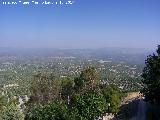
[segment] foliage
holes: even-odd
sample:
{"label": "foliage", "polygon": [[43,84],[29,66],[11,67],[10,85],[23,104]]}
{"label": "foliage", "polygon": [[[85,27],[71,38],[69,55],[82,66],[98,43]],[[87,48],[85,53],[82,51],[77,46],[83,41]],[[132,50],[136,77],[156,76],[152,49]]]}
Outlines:
{"label": "foliage", "polygon": [[0,96],[0,112],[2,112],[3,111],[5,106],[7,103],[7,98],[4,96]]}
{"label": "foliage", "polygon": [[61,94],[62,98],[66,101],[67,100],[68,105],[70,101],[70,98],[72,94],[74,91],[74,81],[71,79],[67,77],[67,78],[62,79],[61,85],[62,89]]}
{"label": "foliage", "polygon": [[100,84],[100,80],[99,75],[94,67],[89,67],[87,68],[81,72],[80,76],[78,77],[74,80],[76,89],[78,90],[82,89],[80,90],[91,90],[92,88],[92,90],[97,86]]}
{"label": "foliage", "polygon": [[30,102],[31,102],[35,103],[33,102],[42,103],[49,102],[57,98],[57,95],[58,97],[61,89],[60,86],[60,81],[56,79],[55,78],[53,74],[39,73],[38,74],[34,76],[34,79],[32,83],[31,90],[31,97]]}
{"label": "foliage", "polygon": [[105,99],[104,98],[102,94],[96,91],[89,91],[82,94],[78,95],[77,94],[74,101],[74,105],[73,105],[78,111],[78,115],[77,119],[88,120],[93,120],[97,119],[105,113],[107,108]]}
{"label": "foliage", "polygon": [[69,120],[67,105],[63,102],[61,101],[57,101],[53,103],[48,103],[44,105],[40,104],[37,104],[33,105],[32,109],[28,112],[25,118],[27,120]]}
{"label": "foliage", "polygon": [[146,61],[145,62],[146,66],[143,71],[142,78],[143,76],[143,80],[142,81],[144,85],[144,89],[142,91],[143,95],[144,94],[147,101],[150,101],[154,103],[160,104],[160,45],[158,45],[157,54],[150,55],[148,56]]}
{"label": "foliage", "polygon": [[74,87],[76,91],[76,92],[80,92],[83,88],[84,84],[84,82],[80,77],[76,77],[74,80],[75,86]]}
{"label": "foliage", "polygon": [[2,112],[0,116],[1,119],[4,120],[24,120],[24,115],[20,108],[20,106],[19,108],[16,104],[12,103],[7,105],[6,105],[4,110]]}
{"label": "foliage", "polygon": [[107,112],[113,113],[117,113],[119,110],[120,105],[123,94],[122,93],[119,89],[119,88],[113,85],[109,85],[111,86],[105,86],[102,90],[102,92],[105,98],[106,102],[108,105],[109,106]]}
{"label": "foliage", "polygon": [[[49,99],[49,102],[44,101],[41,97],[42,96],[48,95],[48,94],[44,92],[50,92],[53,94],[55,91],[52,86],[55,86],[49,81],[53,79],[53,77],[47,76],[47,77],[43,75],[42,77],[41,73],[35,80],[33,84],[33,87],[38,87],[36,88],[32,88],[32,95],[38,96],[39,97],[41,102],[37,101],[38,102],[35,101],[36,104],[32,104],[28,108],[27,114],[25,119],[28,120],[82,120],[93,120],[97,119],[102,116],[107,112],[117,113],[120,104],[121,98],[121,92],[116,86],[102,87],[102,89],[100,89],[100,81],[99,76],[95,69],[95,68],[90,67],[86,69],[80,74],[80,76],[73,80],[69,78],[66,77],[57,81],[53,82],[57,85],[55,82],[58,82],[58,86],[59,85],[59,81],[61,82],[59,89],[60,96],[58,95],[53,99]],[[54,90],[49,91],[50,87]],[[44,87],[43,85],[44,82]]]}

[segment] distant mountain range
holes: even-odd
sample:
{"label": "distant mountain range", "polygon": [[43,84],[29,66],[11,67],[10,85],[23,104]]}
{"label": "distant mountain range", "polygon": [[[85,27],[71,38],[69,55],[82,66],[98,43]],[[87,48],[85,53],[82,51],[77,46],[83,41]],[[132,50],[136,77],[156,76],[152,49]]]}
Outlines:
{"label": "distant mountain range", "polygon": [[124,48],[110,48],[92,49],[63,49],[41,48],[0,48],[0,56],[14,56],[31,57],[66,57],[70,57],[70,56],[78,58],[92,58],[105,59],[109,59],[115,61],[122,61],[131,63],[144,64],[144,60],[146,59],[147,55],[151,54],[154,52],[152,51],[142,49]]}

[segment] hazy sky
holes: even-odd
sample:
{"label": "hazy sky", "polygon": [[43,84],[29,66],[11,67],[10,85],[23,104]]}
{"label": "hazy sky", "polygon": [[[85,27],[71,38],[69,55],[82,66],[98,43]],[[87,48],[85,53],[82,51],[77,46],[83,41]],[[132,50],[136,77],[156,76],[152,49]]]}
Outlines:
{"label": "hazy sky", "polygon": [[[160,44],[160,0],[73,0],[76,2],[72,5],[47,5],[49,6],[41,5],[2,5],[2,1],[0,4],[0,47],[21,47],[34,48],[32,47],[41,48],[81,48],[91,48],[114,47],[121,47],[144,48],[155,48],[157,44]],[[58,0],[50,0],[53,1],[60,1]],[[43,0],[36,0],[41,1]]]}

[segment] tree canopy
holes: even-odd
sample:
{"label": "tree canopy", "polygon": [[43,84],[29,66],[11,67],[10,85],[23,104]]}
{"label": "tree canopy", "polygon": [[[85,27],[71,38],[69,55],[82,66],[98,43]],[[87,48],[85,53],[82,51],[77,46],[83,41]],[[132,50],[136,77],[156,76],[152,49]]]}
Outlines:
{"label": "tree canopy", "polygon": [[143,71],[142,78],[143,76],[143,81],[142,81],[144,85],[144,89],[142,91],[143,95],[144,94],[147,101],[150,101],[157,104],[160,104],[160,45],[158,45],[157,53],[153,53],[153,55],[149,55],[146,60],[145,62],[146,66]]}
{"label": "tree canopy", "polygon": [[[67,77],[60,78],[56,78],[52,73],[40,73],[40,72],[34,76],[30,90],[30,98],[29,102],[25,104],[26,106],[25,111],[24,109],[25,116],[25,120],[93,120],[97,119],[102,116],[106,113],[116,113],[118,112],[121,99],[121,94],[122,94],[118,87],[117,87],[113,85],[104,85],[104,83],[102,88],[102,86],[99,75],[95,68],[91,67],[88,67],[81,72],[79,76],[78,76],[74,79]],[[18,107],[15,102],[15,104],[6,104],[8,105],[4,108],[2,117],[9,120],[8,117],[10,116],[14,116],[14,118],[18,120],[22,120],[24,119],[24,115],[21,111],[22,109]],[[0,98],[0,107],[3,108],[4,104],[2,98]]]}

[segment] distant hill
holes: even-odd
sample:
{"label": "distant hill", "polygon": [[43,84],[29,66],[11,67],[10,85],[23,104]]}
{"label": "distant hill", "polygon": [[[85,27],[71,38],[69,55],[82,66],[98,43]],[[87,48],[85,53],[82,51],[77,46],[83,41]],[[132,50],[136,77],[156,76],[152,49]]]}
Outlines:
{"label": "distant hill", "polygon": [[110,48],[92,49],[61,49],[43,48],[0,48],[0,56],[14,56],[31,57],[69,57],[84,58],[95,58],[108,59],[114,61],[122,61],[131,63],[136,64],[134,63],[140,64],[144,64],[144,60],[146,59],[147,55],[151,54],[152,52],[152,51],[140,49],[126,48]]}

